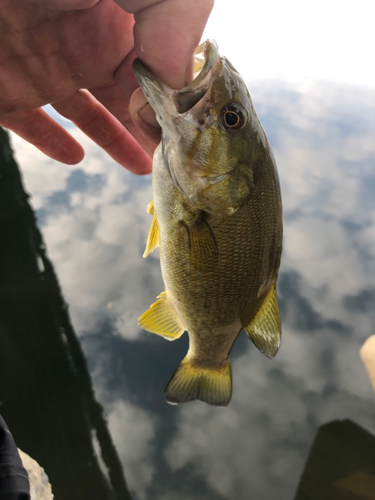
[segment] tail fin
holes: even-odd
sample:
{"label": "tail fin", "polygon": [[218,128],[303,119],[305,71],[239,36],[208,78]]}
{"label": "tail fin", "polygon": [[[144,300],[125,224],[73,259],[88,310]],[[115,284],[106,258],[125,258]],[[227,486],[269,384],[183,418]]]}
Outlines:
{"label": "tail fin", "polygon": [[223,368],[203,368],[198,366],[194,366],[186,356],[173,375],[165,390],[165,396],[167,401],[172,404],[176,404],[191,401],[198,399],[212,405],[219,406],[227,406],[231,398],[232,390],[232,373],[229,358]]}

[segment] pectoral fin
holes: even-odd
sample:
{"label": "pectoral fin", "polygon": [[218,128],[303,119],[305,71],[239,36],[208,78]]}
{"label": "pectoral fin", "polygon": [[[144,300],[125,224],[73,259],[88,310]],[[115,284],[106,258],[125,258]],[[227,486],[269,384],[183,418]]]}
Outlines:
{"label": "pectoral fin", "polygon": [[187,227],[189,235],[189,241],[190,259],[195,268],[203,272],[212,270],[218,264],[218,251],[214,235],[209,225],[203,217],[199,222]]}
{"label": "pectoral fin", "polygon": [[151,305],[149,309],[139,317],[138,322],[139,325],[146,330],[162,336],[169,340],[174,340],[180,337],[185,330],[172,304],[170,304],[166,296],[166,292],[162,292],[158,297],[160,300]]}
{"label": "pectoral fin", "polygon": [[275,287],[273,284],[256,315],[248,325],[244,326],[246,333],[260,351],[270,358],[274,357],[278,350],[281,342],[281,323]]}
{"label": "pectoral fin", "polygon": [[143,256],[145,258],[158,246],[159,242],[159,226],[156,214],[154,210],[154,204],[152,199],[147,208],[147,212],[152,215],[153,215],[153,219],[151,225],[147,241],[145,250]]}

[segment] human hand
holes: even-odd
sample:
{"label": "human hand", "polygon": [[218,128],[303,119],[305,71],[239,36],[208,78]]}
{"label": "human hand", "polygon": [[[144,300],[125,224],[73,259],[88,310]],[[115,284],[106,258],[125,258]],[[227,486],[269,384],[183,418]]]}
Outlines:
{"label": "human hand", "polygon": [[[46,154],[59,161],[71,164],[79,162],[84,156],[83,148],[69,133],[49,116],[41,107],[49,102],[62,115],[73,122],[119,163],[134,173],[142,174],[151,172],[151,156],[160,135],[159,128],[151,110],[140,90],[132,69],[132,61],[138,55],[151,71],[173,88],[180,88],[185,84],[193,53],[199,41],[214,0],[117,0],[117,4],[112,0],[0,0],[0,124],[12,130]],[[142,107],[144,112],[137,112]]]}

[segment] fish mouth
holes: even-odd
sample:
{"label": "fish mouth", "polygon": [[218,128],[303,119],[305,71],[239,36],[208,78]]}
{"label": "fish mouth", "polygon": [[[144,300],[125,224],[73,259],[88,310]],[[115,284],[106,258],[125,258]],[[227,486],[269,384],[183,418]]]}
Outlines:
{"label": "fish mouth", "polygon": [[173,98],[177,111],[181,114],[189,110],[204,96],[211,85],[212,85],[220,59],[216,42],[212,40],[208,40],[199,46],[198,46],[194,54],[194,73],[197,75],[189,85],[174,93]]}
{"label": "fish mouth", "polygon": [[133,62],[133,68],[136,76],[150,104],[157,114],[158,119],[162,120],[166,112],[173,115],[178,114],[183,114],[190,110],[206,93],[212,84],[221,62],[216,42],[213,40],[208,40],[198,46],[194,54],[194,79],[190,84],[179,90],[172,89],[153,74],[143,62],[138,58]]}

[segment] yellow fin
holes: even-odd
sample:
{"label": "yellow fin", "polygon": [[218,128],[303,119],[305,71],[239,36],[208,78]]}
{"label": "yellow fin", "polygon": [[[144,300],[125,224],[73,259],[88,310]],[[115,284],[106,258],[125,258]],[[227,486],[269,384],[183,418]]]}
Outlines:
{"label": "yellow fin", "polygon": [[156,214],[154,210],[153,200],[148,205],[147,209],[148,213],[153,214],[153,218],[148,236],[145,250],[143,256],[145,258],[158,246],[159,242],[159,226]]}
{"label": "yellow fin", "polygon": [[214,406],[227,406],[231,398],[232,390],[232,375],[231,366],[229,358],[223,368],[203,368],[198,366],[194,366],[186,356],[173,375],[165,390],[165,396],[167,401],[172,404],[176,404],[191,401],[198,399]]}
{"label": "yellow fin", "polygon": [[187,226],[189,237],[190,256],[191,261],[195,268],[203,272],[212,270],[217,265],[218,259],[218,253],[216,241],[209,225],[203,217],[199,222],[191,226]]}
{"label": "yellow fin", "polygon": [[162,336],[169,340],[174,340],[180,337],[184,333],[185,329],[177,315],[173,306],[167,300],[166,292],[162,292],[158,297],[160,299],[150,306],[150,309],[141,315],[138,320],[139,325],[146,330]]}
{"label": "yellow fin", "polygon": [[146,210],[148,214],[153,215],[154,215],[154,202],[152,199],[148,204]]}
{"label": "yellow fin", "polygon": [[275,287],[273,284],[256,315],[248,325],[244,327],[246,333],[260,351],[270,358],[273,358],[279,349],[281,341],[281,323]]}

